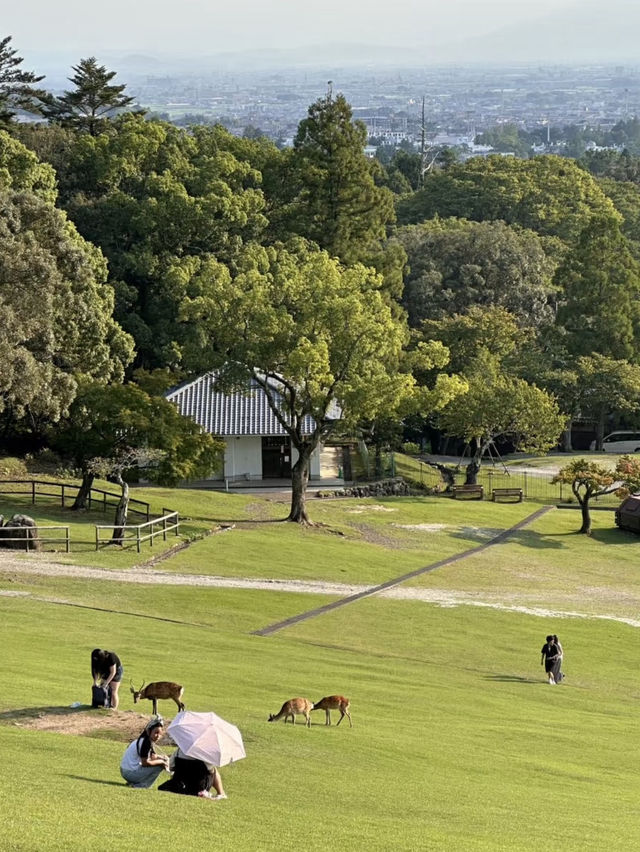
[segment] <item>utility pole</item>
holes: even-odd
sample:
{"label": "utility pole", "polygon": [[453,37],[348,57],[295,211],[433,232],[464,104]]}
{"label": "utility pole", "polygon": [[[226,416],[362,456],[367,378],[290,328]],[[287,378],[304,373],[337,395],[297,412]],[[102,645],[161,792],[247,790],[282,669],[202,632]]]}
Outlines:
{"label": "utility pole", "polygon": [[438,155],[437,149],[432,157],[433,146],[426,146],[426,139],[425,112],[425,98],[423,94],[422,100],[421,123],[421,138],[420,165],[419,186],[422,187],[424,183],[424,176],[432,167]]}

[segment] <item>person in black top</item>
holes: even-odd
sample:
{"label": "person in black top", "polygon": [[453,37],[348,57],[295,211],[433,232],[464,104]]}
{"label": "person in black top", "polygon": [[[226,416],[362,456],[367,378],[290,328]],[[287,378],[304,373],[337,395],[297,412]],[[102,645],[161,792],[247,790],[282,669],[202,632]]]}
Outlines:
{"label": "person in black top", "polygon": [[[165,791],[217,800],[227,799],[227,795],[224,790],[220,773],[215,766],[209,765],[201,760],[189,757],[178,749],[171,761],[173,772],[172,778],[158,787],[158,791]],[[212,786],[216,792],[215,796],[210,793]]]}
{"label": "person in black top", "polygon": [[541,663],[545,665],[545,671],[548,677],[548,683],[551,685],[555,685],[554,669],[560,657],[560,653],[552,635],[548,635],[541,651],[542,654]]}
{"label": "person in black top", "polygon": [[94,649],[91,654],[91,669],[94,686],[101,684],[109,689],[110,695],[110,705],[112,709],[117,709],[119,702],[119,689],[123,674],[123,668],[120,659],[114,652],[100,649]]}

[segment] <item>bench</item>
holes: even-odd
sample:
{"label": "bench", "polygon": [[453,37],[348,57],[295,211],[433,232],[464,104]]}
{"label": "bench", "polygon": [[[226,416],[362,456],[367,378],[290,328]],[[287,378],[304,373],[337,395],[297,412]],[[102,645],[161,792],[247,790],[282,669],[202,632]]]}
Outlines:
{"label": "bench", "polygon": [[492,501],[495,502],[502,498],[516,498],[516,502],[523,502],[523,490],[520,488],[494,488],[492,491]]}
{"label": "bench", "polygon": [[452,490],[454,499],[458,499],[460,497],[464,497],[467,499],[478,499],[482,500],[484,495],[484,487],[481,485],[453,485]]}

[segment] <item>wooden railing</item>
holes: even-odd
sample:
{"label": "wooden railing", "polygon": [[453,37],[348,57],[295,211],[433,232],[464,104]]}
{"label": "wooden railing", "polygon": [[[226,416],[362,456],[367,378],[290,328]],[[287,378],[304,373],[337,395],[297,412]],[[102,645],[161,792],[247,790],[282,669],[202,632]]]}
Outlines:
{"label": "wooden railing", "polygon": [[[60,543],[64,542],[66,552],[70,553],[70,541],[69,526],[42,526],[38,525],[37,527],[11,526],[3,526],[0,538],[0,547],[3,547],[5,542],[17,542],[24,543],[24,547],[25,551],[36,550],[38,546],[30,546],[40,543]],[[65,534],[57,537],[47,536],[42,536],[42,531],[61,531]],[[5,535],[6,531],[15,532],[21,532],[21,535],[9,536]],[[10,548],[13,549],[23,549],[21,548]]]}
{"label": "wooden railing", "polygon": [[[60,499],[60,505],[64,508],[67,502],[77,496],[80,486],[72,483],[61,483],[42,480],[21,479],[23,480],[0,480],[0,494],[14,495],[18,494],[30,496],[32,505],[35,505],[37,497],[52,497]],[[120,495],[116,493],[97,488],[92,488],[88,496],[88,509],[101,508],[106,512],[107,507],[115,507],[120,499]],[[130,506],[129,511],[150,519],[150,506],[148,502],[131,497],[129,501]],[[21,490],[5,487],[9,485],[25,485],[29,487]],[[58,489],[54,491],[42,490],[40,486],[50,489]],[[111,501],[107,498],[115,498]],[[101,497],[93,495],[103,495]]]}
{"label": "wooden railing", "polygon": [[[179,514],[164,508],[162,517],[152,519],[143,524],[118,526],[112,525],[95,525],[96,538],[95,543],[96,552],[102,546],[113,543],[125,546],[136,545],[138,554],[140,552],[142,543],[148,541],[152,547],[154,538],[161,535],[166,542],[168,533],[174,531],[177,537],[179,533]],[[114,540],[114,530],[121,530],[122,534]],[[109,532],[108,539],[101,536],[103,529]]]}

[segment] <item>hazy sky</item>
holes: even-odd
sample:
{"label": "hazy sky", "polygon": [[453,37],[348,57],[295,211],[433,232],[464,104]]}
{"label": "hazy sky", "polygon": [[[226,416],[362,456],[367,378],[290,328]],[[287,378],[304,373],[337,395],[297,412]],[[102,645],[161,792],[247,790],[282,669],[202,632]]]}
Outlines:
{"label": "hazy sky", "polygon": [[33,0],[18,2],[3,1],[1,35],[13,35],[13,45],[28,62],[30,52],[69,53],[74,56],[100,55],[101,50],[123,50],[140,52],[205,53],[266,47],[287,47],[334,42],[355,42],[367,44],[419,46],[452,41],[489,32],[507,24],[542,16],[551,11],[576,5],[577,0],[416,0],[265,0],[149,0],[112,0],[103,4],[92,0]]}

